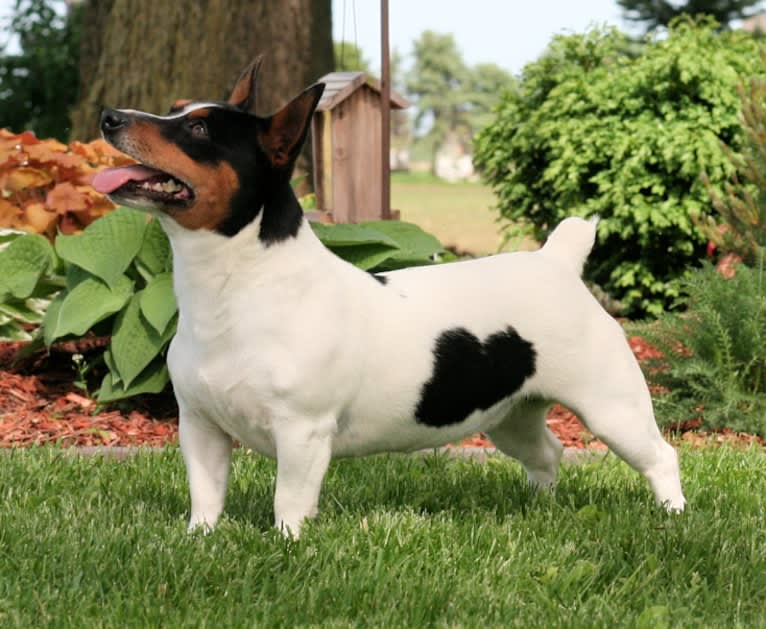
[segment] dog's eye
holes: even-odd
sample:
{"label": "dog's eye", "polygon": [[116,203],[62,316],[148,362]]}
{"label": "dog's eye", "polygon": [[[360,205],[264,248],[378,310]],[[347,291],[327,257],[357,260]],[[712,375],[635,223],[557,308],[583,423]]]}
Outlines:
{"label": "dog's eye", "polygon": [[200,121],[195,121],[191,123],[189,128],[191,133],[194,137],[201,138],[208,138],[208,131],[206,126],[204,122]]}

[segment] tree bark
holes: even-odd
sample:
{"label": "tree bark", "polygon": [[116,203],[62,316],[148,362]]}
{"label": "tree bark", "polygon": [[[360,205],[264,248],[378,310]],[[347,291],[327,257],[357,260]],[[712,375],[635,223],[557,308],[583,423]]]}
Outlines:
{"label": "tree bark", "polygon": [[90,140],[98,136],[99,112],[103,106],[138,109],[163,114],[173,101],[180,98],[207,99],[225,98],[240,72],[256,54],[265,53],[258,80],[257,112],[262,115],[273,111],[333,68],[331,21],[331,0],[182,0],[171,2],[152,0],[86,0],[80,70],[81,75],[80,100],[73,113],[72,139]]}

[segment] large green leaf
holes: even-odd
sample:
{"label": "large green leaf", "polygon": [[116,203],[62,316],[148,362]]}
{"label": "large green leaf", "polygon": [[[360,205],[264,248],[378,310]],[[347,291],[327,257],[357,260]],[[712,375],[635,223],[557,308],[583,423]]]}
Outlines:
{"label": "large green leaf", "polygon": [[137,376],[129,386],[124,387],[119,379],[115,379],[115,373],[109,372],[105,375],[100,388],[96,395],[99,402],[103,403],[115,401],[136,395],[148,393],[160,393],[169,382],[169,374],[165,360],[160,358],[153,361]]}
{"label": "large green leaf", "polygon": [[61,258],[86,270],[100,278],[111,287],[115,286],[141,248],[146,227],[146,215],[127,208],[118,209],[95,221],[80,234],[71,236],[61,235],[56,239],[56,250]]}
{"label": "large green leaf", "polygon": [[434,263],[434,256],[444,253],[444,249],[438,239],[415,224],[399,221],[373,221],[360,224],[360,226],[372,229],[389,237],[398,245],[399,249],[383,264],[387,269]]}
{"label": "large green leaf", "polygon": [[146,287],[142,292],[140,303],[141,312],[158,334],[163,334],[177,311],[177,305],[173,288],[172,273],[161,273],[150,280]]}
{"label": "large green leaf", "polygon": [[121,379],[112,355],[111,348],[107,347],[103,354],[103,358],[106,365],[111,375],[110,381],[112,385],[121,384]]}
{"label": "large green leaf", "polygon": [[124,386],[128,387],[141,372],[162,350],[171,337],[174,331],[167,332],[163,335],[157,333],[152,326],[141,313],[140,303],[143,291],[139,291],[132,297],[127,306],[119,315],[115,322],[111,343],[112,357],[119,376]]}
{"label": "large green leaf", "polygon": [[347,261],[365,270],[374,268],[395,255],[399,250],[397,243],[385,233],[365,226],[352,224],[327,225],[312,223],[312,227],[316,234],[325,245],[337,255]]}
{"label": "large green leaf", "polygon": [[4,316],[22,323],[37,325],[41,323],[45,309],[42,304],[48,305],[44,300],[17,300],[0,303],[0,315]]}
{"label": "large green leaf", "polygon": [[[72,334],[80,336],[84,334],[100,321],[119,311],[127,302],[133,292],[133,282],[123,274],[112,288],[96,277],[91,276],[81,281],[71,290],[65,293],[62,299],[53,302],[43,321],[46,343],[49,344],[59,338]],[[54,302],[56,305],[51,313]]]}
{"label": "large green leaf", "polygon": [[138,253],[137,258],[151,274],[157,274],[166,271],[170,269],[172,259],[169,241],[160,224],[158,219],[154,218],[147,224],[141,248]]}
{"label": "large green leaf", "polygon": [[329,247],[334,253],[348,262],[364,270],[370,270],[379,266],[386,261],[393,257],[397,250],[383,244],[374,243],[351,246]]}
{"label": "large green leaf", "polygon": [[66,284],[66,289],[69,291],[73,290],[80,282],[94,277],[94,275],[82,268],[74,264],[68,264],[66,270],[65,278]]}
{"label": "large green leaf", "polygon": [[48,272],[55,264],[55,254],[48,240],[39,235],[30,233],[16,238],[0,251],[0,300],[5,300],[4,296],[9,294],[16,298],[22,299],[30,296],[34,290],[41,276]]}
{"label": "large green leaf", "polygon": [[2,228],[4,229],[0,229],[0,247],[5,244],[9,243],[15,240],[20,237],[26,236],[28,232],[24,232],[24,231],[6,228]]}
{"label": "large green leaf", "polygon": [[50,303],[44,315],[42,323],[43,339],[45,346],[49,346],[54,342],[55,338],[54,334],[56,330],[56,322],[58,321],[60,309],[65,297],[65,293],[61,292]]}
{"label": "large green leaf", "polygon": [[349,224],[327,225],[316,223],[310,223],[315,233],[326,246],[333,249],[346,246],[357,246],[363,244],[373,244],[386,245],[393,249],[398,249],[397,243],[387,235],[375,229],[359,224]]}

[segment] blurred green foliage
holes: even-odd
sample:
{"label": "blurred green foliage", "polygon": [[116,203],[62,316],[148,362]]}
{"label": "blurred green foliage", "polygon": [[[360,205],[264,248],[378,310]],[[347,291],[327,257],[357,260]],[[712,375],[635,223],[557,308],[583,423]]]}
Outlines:
{"label": "blurred green foliage", "polygon": [[6,40],[18,41],[19,51],[9,51],[7,44],[0,52],[0,124],[17,132],[30,129],[40,138],[54,137],[62,141],[68,140],[70,128],[70,110],[76,102],[79,78],[79,57],[82,11],[82,5],[78,3],[67,4],[61,0],[16,0],[12,16],[3,29]]}

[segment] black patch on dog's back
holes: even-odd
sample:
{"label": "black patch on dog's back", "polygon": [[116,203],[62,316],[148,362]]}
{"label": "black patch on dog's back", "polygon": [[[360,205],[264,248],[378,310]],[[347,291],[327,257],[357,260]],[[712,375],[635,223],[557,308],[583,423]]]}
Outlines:
{"label": "black patch on dog's back", "polygon": [[535,373],[536,353],[532,344],[521,337],[512,327],[508,326],[505,330],[490,335],[483,343],[473,334],[463,327],[446,330],[437,337],[434,349],[434,365],[431,378],[422,387],[420,400],[416,409],[416,420],[420,423],[436,427],[462,422],[476,409],[486,410],[504,398],[509,397],[518,390],[526,379]]}
{"label": "black patch on dog's back", "polygon": [[370,272],[371,277],[378,281],[381,285],[385,286],[388,282],[388,278],[389,277]]}

